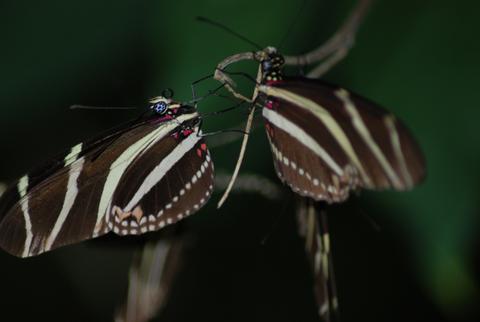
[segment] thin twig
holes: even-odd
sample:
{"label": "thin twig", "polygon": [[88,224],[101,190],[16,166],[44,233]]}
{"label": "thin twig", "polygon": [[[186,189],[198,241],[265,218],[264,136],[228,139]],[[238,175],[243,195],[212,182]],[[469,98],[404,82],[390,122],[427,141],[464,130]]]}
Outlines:
{"label": "thin twig", "polygon": [[249,114],[245,128],[245,134],[243,135],[243,139],[240,151],[238,160],[228,186],[220,200],[217,205],[217,208],[220,208],[222,206],[229,194],[238,175],[241,166],[248,141],[250,131],[252,126],[253,118],[255,111],[255,105],[253,105]]}
{"label": "thin twig", "polygon": [[[281,186],[267,178],[257,174],[240,174],[236,179],[235,184],[230,193],[249,193],[258,195],[263,197],[269,200],[276,201],[281,200],[283,193]],[[215,190],[223,191],[228,185],[231,179],[231,175],[226,173],[221,172],[215,174]]]}
{"label": "thin twig", "polygon": [[[232,78],[224,73],[224,70],[230,65],[237,62],[244,60],[255,60],[255,52],[243,52],[245,53],[240,53],[232,55],[226,58],[219,63],[216,68],[214,75],[214,79],[217,80],[223,84],[226,84],[229,91],[234,90],[228,87],[236,87],[236,85]],[[235,93],[235,91],[232,92]]]}
{"label": "thin twig", "polygon": [[[374,0],[359,0],[359,1],[340,29],[328,40],[323,44],[317,48],[305,54],[296,56],[285,56],[285,64],[293,66],[305,66],[315,64],[320,62],[336,52],[340,51],[344,51],[342,58],[345,56],[349,49],[353,46],[358,29],[373,1]],[[330,67],[334,65],[329,62]]]}
{"label": "thin twig", "polygon": [[336,52],[331,56],[330,56],[324,61],[316,67],[310,71],[307,75],[307,77],[314,78],[319,78],[329,71],[329,70],[337,64],[344,58],[345,58],[348,53],[348,51],[346,48],[342,48]]}
{"label": "thin twig", "polygon": [[159,313],[166,303],[167,297],[173,282],[177,274],[181,267],[182,255],[185,245],[185,241],[177,238],[159,240],[153,244],[147,244],[141,252],[138,259],[132,266],[129,276],[129,285],[126,302],[117,313],[115,317],[115,322],[145,322],[149,321]]}

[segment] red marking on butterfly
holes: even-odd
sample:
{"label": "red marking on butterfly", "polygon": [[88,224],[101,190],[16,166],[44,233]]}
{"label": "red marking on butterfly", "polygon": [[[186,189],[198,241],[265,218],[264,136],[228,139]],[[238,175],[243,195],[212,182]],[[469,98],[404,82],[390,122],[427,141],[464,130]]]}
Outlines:
{"label": "red marking on butterfly", "polygon": [[153,122],[154,124],[158,124],[163,122],[166,121],[174,119],[172,118],[174,117],[168,114],[166,115],[154,120]]}
{"label": "red marking on butterfly", "polygon": [[267,85],[271,85],[283,83],[283,80],[268,80],[270,81],[266,81],[265,84]]}
{"label": "red marking on butterfly", "polygon": [[265,108],[271,109],[273,110],[278,109],[279,103],[277,101],[273,100],[269,100],[264,104]]}
{"label": "red marking on butterfly", "polygon": [[202,151],[201,150],[197,148],[196,152],[197,152],[198,157],[200,157],[201,159],[202,155]]}
{"label": "red marking on butterfly", "polygon": [[207,145],[204,143],[202,143],[201,146],[200,146],[203,151],[206,151],[207,149]]}

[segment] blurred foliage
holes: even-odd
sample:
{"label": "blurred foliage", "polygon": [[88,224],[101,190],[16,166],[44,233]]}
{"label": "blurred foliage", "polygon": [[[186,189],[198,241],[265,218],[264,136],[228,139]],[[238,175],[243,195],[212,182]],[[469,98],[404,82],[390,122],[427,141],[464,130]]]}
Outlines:
{"label": "blurred foliage", "polygon": [[[325,78],[351,89],[389,108],[408,124],[423,148],[428,162],[428,180],[420,187],[409,193],[369,192],[345,204],[332,207],[331,216],[336,268],[343,314],[348,321],[369,316],[370,320],[431,320],[468,318],[474,303],[478,303],[479,235],[480,148],[478,90],[480,44],[477,40],[479,3],[472,1],[423,0],[378,0],[360,31],[353,52]],[[203,1],[75,1],[5,1],[0,4],[0,146],[3,152],[0,162],[0,178],[10,180],[54,153],[98,132],[135,116],[135,112],[115,111],[69,111],[68,106],[75,103],[106,106],[143,106],[146,98],[157,95],[166,87],[174,88],[178,100],[190,100],[190,83],[213,72],[215,65],[229,54],[255,49],[232,36],[195,20],[195,16],[205,16],[224,23],[262,45],[278,45],[294,21],[294,25],[282,49],[287,54],[301,53],[321,43],[338,27],[354,1],[307,1],[301,15],[297,16],[300,1],[207,0]],[[292,231],[281,237],[291,219],[273,219],[286,211],[284,205],[270,204],[252,195],[246,205],[243,197],[233,196],[222,212],[227,213],[219,218],[213,206],[191,219],[187,227],[197,224],[210,234],[203,254],[203,260],[218,261],[227,272],[190,272],[190,282],[206,288],[219,276],[229,279],[241,294],[259,300],[244,308],[233,305],[225,307],[248,311],[237,315],[225,309],[224,319],[234,321],[250,312],[268,320],[295,321],[298,315],[274,313],[290,304],[279,305],[281,291],[300,308],[313,304],[303,295],[295,280],[308,289],[308,276],[277,274],[307,274],[305,269],[293,269],[295,263],[302,261],[301,248]],[[33,316],[73,321],[69,312],[78,310],[77,320],[109,319],[124,290],[131,247],[102,247],[75,246],[22,262],[5,254],[0,254],[0,265],[6,270],[8,301],[9,312],[17,312],[15,302],[34,307],[28,312],[20,312],[20,317]],[[261,174],[274,179],[270,151],[260,129],[252,137],[243,171]],[[213,151],[217,168],[231,171],[238,146],[234,144]],[[237,124],[244,118],[244,111],[207,119],[207,128],[218,129]],[[259,250],[259,241],[276,220],[283,222],[283,229],[275,228],[269,246]],[[363,212],[380,223],[382,231],[376,234],[358,214]],[[222,108],[218,104],[210,106],[207,99],[199,105],[202,111]],[[258,288],[246,290],[236,279],[257,283]],[[44,291],[61,307],[45,306]],[[231,252],[249,261],[239,266]],[[240,66],[254,74],[254,63]],[[205,82],[200,88],[214,88],[215,82]],[[291,258],[289,247],[300,248]],[[209,304],[207,300],[196,297],[192,301]],[[413,310],[421,308],[423,315],[416,316]],[[285,247],[286,254],[281,253],[274,247]],[[313,313],[302,320],[316,320]],[[199,297],[203,292],[191,290]]]}

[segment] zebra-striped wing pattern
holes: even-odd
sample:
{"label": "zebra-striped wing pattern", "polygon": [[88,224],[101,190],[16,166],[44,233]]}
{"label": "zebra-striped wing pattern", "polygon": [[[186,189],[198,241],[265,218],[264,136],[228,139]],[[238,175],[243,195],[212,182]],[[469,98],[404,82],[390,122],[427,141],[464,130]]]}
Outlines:
{"label": "zebra-striped wing pattern", "polygon": [[214,169],[210,154],[204,141],[198,134],[198,128],[193,132],[188,134],[184,139],[179,138],[184,135],[182,131],[165,137],[156,149],[149,149],[140,158],[130,165],[121,178],[122,185],[116,189],[111,202],[107,210],[107,225],[109,230],[121,235],[144,233],[162,228],[194,213],[207,202],[213,189]]}
{"label": "zebra-striped wing pattern", "polygon": [[351,190],[359,187],[371,189],[382,189],[391,188],[399,190],[409,189],[421,181],[425,175],[425,166],[423,156],[417,144],[405,126],[391,114],[375,104],[344,89],[329,85],[319,80],[299,79],[289,79],[258,86],[259,92],[265,96],[263,113],[266,123],[267,135],[271,144],[275,166],[278,176],[297,193],[318,201],[341,202],[347,198]]}
{"label": "zebra-striped wing pattern", "polygon": [[213,167],[209,153],[195,125],[188,127],[180,125],[188,123],[195,124],[199,115],[195,113],[178,115],[174,121],[165,121],[157,116],[139,122],[91,144],[79,144],[72,148],[62,161],[57,160],[46,167],[44,172],[36,171],[24,176],[11,186],[0,200],[0,247],[14,255],[24,257],[33,256],[52,249],[101,235],[111,231],[121,235],[136,234],[159,229],[192,213],[206,202],[212,188]]}

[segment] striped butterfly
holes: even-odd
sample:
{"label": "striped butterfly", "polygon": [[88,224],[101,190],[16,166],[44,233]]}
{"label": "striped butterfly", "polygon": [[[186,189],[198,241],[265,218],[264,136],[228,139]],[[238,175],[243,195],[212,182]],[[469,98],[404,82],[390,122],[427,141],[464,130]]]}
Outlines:
{"label": "striped butterfly", "polygon": [[[359,188],[407,190],[421,182],[425,175],[425,164],[422,152],[410,132],[395,116],[371,101],[340,87],[332,85],[320,80],[301,77],[288,77],[283,74],[284,58],[273,46],[257,52],[241,54],[227,58],[218,66],[215,78],[228,83],[229,77],[224,74],[225,66],[241,59],[256,59],[260,64],[253,98],[248,100],[261,106],[267,135],[273,155],[276,172],[281,181],[290,187],[296,194],[316,200],[331,203],[344,201],[352,190]],[[234,92],[237,97],[244,97]]]}
{"label": "striped butterfly", "polygon": [[[422,152],[407,128],[394,116],[376,104],[343,88],[329,84],[319,80],[302,77],[288,77],[283,74],[284,58],[272,46],[254,53],[244,53],[228,57],[218,65],[215,78],[223,83],[237,97],[252,103],[252,109],[247,122],[247,133],[257,104],[261,106],[267,135],[273,156],[274,166],[278,177],[298,195],[310,199],[308,209],[315,209],[310,201],[319,201],[328,203],[341,202],[348,198],[351,191],[361,188],[406,190],[421,182],[425,175],[425,164]],[[310,210],[308,214],[297,214],[306,227],[300,235],[305,238],[306,253],[310,260],[314,277],[314,287],[319,315],[323,321],[331,321],[338,313],[338,304],[325,214]],[[234,90],[233,83],[224,70],[227,65],[243,59],[254,59],[260,63],[253,96],[250,100]],[[239,159],[241,161],[248,137],[245,135]],[[229,186],[231,189],[240,165],[239,161]],[[219,204],[223,203],[228,193],[228,189]]]}
{"label": "striped butterfly", "polygon": [[[218,26],[259,48],[257,52],[241,53],[228,57],[218,64],[214,78],[223,83],[234,96],[252,104],[246,127],[246,133],[250,129],[256,106],[261,107],[276,172],[281,181],[302,197],[297,215],[300,225],[300,234],[305,240],[305,250],[311,264],[318,313],[322,321],[338,320],[338,304],[329,236],[325,212],[316,210],[315,201],[323,202],[317,205],[322,208],[326,203],[341,202],[348,198],[351,191],[361,188],[406,190],[421,182],[425,176],[425,162],[422,152],[407,128],[394,116],[376,104],[343,88],[316,79],[284,76],[283,69],[285,65],[302,66],[322,62],[307,75],[316,78],[321,76],[346,55],[354,40],[356,30],[371,3],[371,0],[360,0],[341,28],[323,45],[304,55],[284,57],[273,47],[263,49],[246,38],[215,22],[210,24]],[[225,69],[231,64],[243,60],[253,60],[260,63],[252,97],[248,98],[234,90],[235,84]],[[236,168],[228,188],[232,188],[249,138],[245,134]],[[219,207],[224,202],[228,194],[228,189],[220,200]],[[252,78],[244,73],[229,73],[242,75]]]}
{"label": "striped butterfly", "polygon": [[22,177],[9,187],[0,200],[0,247],[14,255],[22,257],[33,256],[59,247],[102,235],[111,231],[119,235],[136,235],[160,229],[194,213],[208,201],[213,188],[213,164],[199,128],[200,116],[194,106],[177,103],[166,97],[160,96],[149,100],[149,110],[138,119],[111,131],[99,138],[76,145],[66,153]]}

